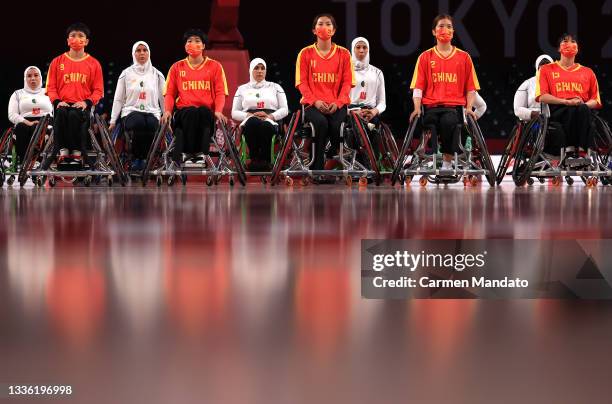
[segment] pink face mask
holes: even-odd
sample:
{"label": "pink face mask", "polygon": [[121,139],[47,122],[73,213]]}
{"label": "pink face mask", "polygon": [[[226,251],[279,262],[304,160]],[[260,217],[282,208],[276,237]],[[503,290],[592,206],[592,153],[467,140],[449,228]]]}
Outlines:
{"label": "pink face mask", "polygon": [[68,46],[73,50],[78,51],[82,50],[85,46],[85,40],[80,38],[70,37],[68,39]]}
{"label": "pink face mask", "polygon": [[562,55],[569,58],[574,57],[578,52],[578,47],[577,43],[567,42],[562,42],[560,46],[560,51],[561,55]]}
{"label": "pink face mask", "polygon": [[200,43],[190,43],[192,42],[185,44],[185,49],[188,55],[193,56],[191,57],[196,57],[200,56],[203,52],[203,45]]}
{"label": "pink face mask", "polygon": [[318,38],[322,40],[327,40],[331,38],[332,36],[332,30],[331,28],[323,27],[316,27],[315,31]]}
{"label": "pink face mask", "polygon": [[448,28],[436,28],[435,35],[436,33],[436,39],[441,42],[444,43],[448,43],[452,40],[453,36],[453,30],[449,30]]}

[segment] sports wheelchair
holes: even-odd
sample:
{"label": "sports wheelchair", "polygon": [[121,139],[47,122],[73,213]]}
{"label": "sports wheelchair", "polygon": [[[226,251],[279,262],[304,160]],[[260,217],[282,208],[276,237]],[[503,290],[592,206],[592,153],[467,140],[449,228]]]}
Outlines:
{"label": "sports wheelchair", "polygon": [[206,184],[209,186],[218,184],[224,176],[229,177],[229,183],[232,187],[235,182],[234,177],[236,177],[242,186],[246,185],[246,173],[233,137],[225,123],[217,119],[212,132],[211,141],[211,147],[209,153],[204,156],[204,161],[198,162],[192,162],[188,160],[178,164],[172,159],[175,143],[175,138],[172,134],[169,122],[161,125],[154,138],[146,158],[146,163],[142,175],[142,185],[145,186],[151,177],[155,178],[157,186],[161,186],[165,180],[168,186],[173,186],[178,178],[186,186],[189,176],[202,176],[206,178]]}
{"label": "sports wheelchair", "polygon": [[88,130],[88,149],[83,158],[82,169],[76,169],[69,165],[62,164],[56,158],[58,150],[53,131],[49,129],[50,117],[46,116],[40,120],[26,151],[25,158],[18,175],[18,179],[21,186],[25,185],[29,175],[37,186],[42,187],[48,179],[49,186],[54,187],[59,179],[70,184],[81,180],[84,186],[89,186],[93,183],[99,184],[104,177],[108,186],[112,186],[115,176],[123,186],[127,183],[127,178],[120,164],[105,123],[98,114],[94,114],[92,122]]}
{"label": "sports wheelchair", "polygon": [[[366,123],[357,112],[349,110],[346,118],[340,128],[340,135],[339,154],[332,159],[338,167],[337,169],[314,170],[310,168],[314,162],[316,150],[316,134],[314,126],[304,119],[304,107],[293,114],[290,121],[272,170],[271,185],[277,185],[283,178],[287,186],[293,185],[293,178],[300,177],[302,185],[308,185],[315,176],[329,176],[336,179],[343,178],[347,185],[351,186],[354,178],[359,178],[359,185],[367,185],[370,179],[380,186],[383,178],[379,165],[368,136],[368,128]],[[387,143],[395,142],[389,130],[384,132],[391,140],[387,139]],[[331,143],[327,143],[326,149],[331,148]]]}
{"label": "sports wheelchair", "polygon": [[[442,156],[438,152],[438,140],[436,136],[432,136],[422,127],[423,111],[419,118],[413,119],[408,128],[395,166],[391,178],[392,187],[398,182],[402,185],[410,183],[414,177],[420,175],[419,184],[425,187],[428,183],[439,184],[451,184],[463,181],[464,186],[479,184],[479,176],[485,176],[491,187],[495,185],[495,169],[486,145],[481,129],[472,116],[465,113],[465,109],[461,108],[461,118],[453,139],[459,151],[454,153],[453,168],[449,169],[441,169]],[[418,124],[421,123],[422,133],[420,141],[415,141],[415,134]],[[429,139],[431,142],[431,153],[427,151]]]}
{"label": "sports wheelchair", "polygon": [[551,153],[550,147],[546,147],[546,140],[553,141],[553,137],[562,135],[563,128],[551,121],[549,109],[546,105],[542,103],[542,111],[538,118],[526,124],[520,139],[513,141],[518,145],[514,148],[510,147],[508,155],[514,159],[514,166],[512,172],[512,178],[517,186],[530,185],[534,184],[534,178],[543,184],[548,177],[554,185],[561,185],[564,178],[568,185],[572,185],[574,181],[573,177],[579,177],[589,187],[596,186],[600,179],[603,186],[612,184],[612,171],[609,166],[612,152],[612,133],[608,125],[596,112],[592,112],[591,129],[593,134],[594,146],[586,151],[586,156],[568,160],[564,147],[560,147],[558,156],[556,150]]}

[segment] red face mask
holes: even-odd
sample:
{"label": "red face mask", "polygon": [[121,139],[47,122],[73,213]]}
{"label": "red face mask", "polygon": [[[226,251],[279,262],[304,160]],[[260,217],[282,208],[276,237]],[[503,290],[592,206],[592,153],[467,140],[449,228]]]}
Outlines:
{"label": "red face mask", "polygon": [[578,47],[577,43],[567,42],[562,42],[560,46],[560,51],[561,55],[566,56],[564,57],[570,58],[574,57],[578,52]]}
{"label": "red face mask", "polygon": [[331,28],[323,27],[316,27],[315,31],[318,38],[322,40],[327,40],[331,38],[332,36],[332,30]]}
{"label": "red face mask", "polygon": [[85,46],[85,40],[80,38],[70,37],[68,39],[68,45],[71,49],[75,51],[79,51],[83,49]]}
{"label": "red face mask", "polygon": [[185,44],[185,49],[188,55],[192,57],[196,57],[200,56],[203,52],[203,45],[200,43],[190,43],[192,42]]}
{"label": "red face mask", "polygon": [[447,43],[451,41],[453,37],[453,30],[449,30],[448,28],[436,28],[435,34],[437,40],[443,43]]}

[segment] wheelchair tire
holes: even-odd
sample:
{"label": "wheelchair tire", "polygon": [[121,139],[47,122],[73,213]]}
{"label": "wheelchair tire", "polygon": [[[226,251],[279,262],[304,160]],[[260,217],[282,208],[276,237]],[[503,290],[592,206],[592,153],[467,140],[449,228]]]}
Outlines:
{"label": "wheelchair tire", "polygon": [[511,134],[502,154],[498,168],[496,174],[496,181],[498,185],[502,182],[506,174],[510,164],[515,156],[518,145],[523,128],[522,123],[518,122],[513,128]]}
{"label": "wheelchair tire", "polygon": [[22,187],[27,181],[28,176],[27,172],[30,171],[43,148],[44,135],[50,118],[46,114],[38,123],[28,145],[22,165],[18,175],[18,181]]}
{"label": "wheelchair tire", "polygon": [[512,176],[514,181],[517,186],[523,186],[530,178],[531,173],[536,163],[536,158],[542,153],[544,146],[545,135],[548,129],[548,119],[544,117],[540,117],[537,122],[541,122],[537,131],[531,130],[525,130],[523,134],[515,157],[514,168],[512,172]]}
{"label": "wheelchair tire", "polygon": [[388,167],[395,167],[395,165],[399,155],[399,150],[394,136],[387,124],[381,123],[381,133],[380,140],[381,144],[380,151],[382,155],[381,164],[385,161]]}
{"label": "wheelchair tire", "polygon": [[123,168],[121,162],[117,153],[110,135],[105,121],[97,114],[95,116],[96,123],[98,124],[102,144],[102,148],[106,155],[109,160],[110,165],[115,174],[122,183],[127,183],[127,175]]}
{"label": "wheelchair tire", "polygon": [[398,156],[391,178],[391,185],[394,186],[398,179],[401,171],[403,167],[405,158],[408,154],[410,150],[416,127],[418,122],[418,118],[415,118],[410,124],[404,139],[401,150]]}
{"label": "wheelchair tire", "polygon": [[270,181],[271,185],[276,185],[279,181],[280,177],[280,173],[284,164],[290,153],[295,133],[298,127],[298,125],[301,119],[301,110],[298,110],[293,114],[289,124],[287,132],[281,144],[280,152],[278,153],[274,164]]}
{"label": "wheelchair tire", "polygon": [[471,115],[468,115],[468,123],[472,129],[471,134],[479,150],[480,159],[482,166],[487,172],[486,176],[490,186],[494,187],[496,184],[496,172],[490,155],[487,148],[484,137],[480,128],[477,123]]}
{"label": "wheelchair tire", "polygon": [[154,157],[156,152],[159,151],[159,147],[162,139],[165,135],[168,129],[168,124],[167,122],[160,127],[149,149],[147,156],[145,168],[143,169],[142,176],[142,185],[146,186],[149,179],[149,174],[151,170],[156,159]]}
{"label": "wheelchair tire", "polygon": [[238,180],[241,184],[245,187],[247,179],[245,169],[240,159],[240,155],[234,141],[230,135],[225,124],[219,123],[221,128],[230,158],[234,164]]}
{"label": "wheelchair tire", "polygon": [[368,134],[364,127],[363,122],[356,112],[352,111],[351,113],[352,123],[356,129],[359,134],[359,142],[363,148],[366,155],[368,159],[370,164],[370,168],[374,171],[376,181],[380,176],[380,171],[369,139]]}

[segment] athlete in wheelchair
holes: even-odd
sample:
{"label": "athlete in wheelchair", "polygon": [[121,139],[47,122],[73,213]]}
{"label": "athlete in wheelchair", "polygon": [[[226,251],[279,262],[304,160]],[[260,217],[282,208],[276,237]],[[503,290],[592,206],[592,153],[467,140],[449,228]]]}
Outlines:
{"label": "athlete in wheelchair", "polygon": [[[348,50],[333,43],[331,39],[336,31],[336,23],[334,17],[328,14],[322,14],[315,17],[312,27],[312,32],[317,38],[316,43],[302,49],[298,55],[296,63],[296,86],[302,94],[302,109],[293,114],[273,169],[272,184],[278,183],[281,176],[285,176],[287,184],[291,184],[293,175],[301,177],[305,185],[311,180],[316,183],[334,183],[339,177],[343,177],[347,184],[351,185],[353,177],[359,177],[362,183],[367,183],[367,178],[374,178],[379,181],[379,170],[366,131],[366,121],[355,111],[348,112],[347,107],[350,103],[350,90],[355,84],[350,54]],[[365,163],[357,159],[359,154],[366,154]]]}
{"label": "athlete in wheelchair", "polygon": [[[167,177],[168,185],[173,185],[176,178],[180,178],[185,185],[189,175],[205,176],[208,185],[219,182],[221,175],[229,175],[233,185],[233,174],[237,172],[240,183],[245,184],[245,175],[234,143],[226,127],[227,119],[222,113],[227,93],[227,85],[224,72],[220,63],[204,55],[207,39],[205,34],[199,29],[189,29],[184,35],[185,50],[188,57],[173,64],[168,74],[166,88],[164,113],[161,119],[161,126],[156,135],[149,151],[143,177],[143,185],[146,185],[149,175],[155,176],[157,184],[161,185],[163,176]],[[210,148],[212,142],[214,146],[213,152],[218,156],[217,162],[213,161]],[[170,127],[174,136],[167,142],[166,133]],[[223,142],[217,140],[217,128],[223,134]],[[226,158],[224,148],[229,150],[230,158]]]}
{"label": "athlete in wheelchair", "polygon": [[[22,185],[29,175],[35,176],[37,185],[42,186],[48,177],[51,185],[55,185],[55,178],[70,179],[70,183],[81,177],[87,186],[94,179],[107,178],[110,186],[113,181],[113,175],[122,174],[107,131],[101,129],[95,134],[92,127],[100,127],[101,121],[99,116],[93,114],[92,109],[104,95],[102,70],[99,62],[85,51],[85,47],[89,44],[90,32],[88,27],[81,23],[75,23],[68,27],[67,31],[69,51],[57,57],[51,62],[47,79],[47,93],[55,109],[54,113],[53,130],[47,137],[44,128],[30,141],[18,179]],[[34,169],[34,163],[40,156],[42,160],[38,169]],[[97,120],[92,126],[92,116]]]}
{"label": "athlete in wheelchair", "polygon": [[[515,156],[521,139],[525,132],[537,127],[541,111],[541,107],[540,103],[536,101],[536,76],[533,76],[522,83],[517,90],[514,97],[514,113],[518,120],[512,129],[506,145],[502,154],[496,173],[496,180],[497,184],[501,184],[509,168],[513,166]],[[542,65],[553,63],[553,59],[547,55],[541,55],[536,59],[535,66],[536,75]]]}
{"label": "athlete in wheelchair", "polygon": [[53,107],[43,87],[41,70],[34,66],[28,66],[24,73],[24,85],[23,89],[16,90],[10,97],[8,109],[8,118],[14,126],[6,130],[0,140],[0,185],[1,187],[7,175],[7,184],[12,185],[24,160],[27,148],[39,124],[44,117],[53,114]]}
{"label": "athlete in wheelchair", "polygon": [[558,41],[560,55],[560,61],[540,67],[536,80],[536,101],[541,102],[543,112],[537,125],[522,138],[518,148],[513,175],[514,182],[519,186],[532,181],[533,177],[543,180],[548,177],[553,179],[554,184],[560,184],[564,176],[569,185],[573,182],[572,176],[580,176],[588,186],[596,185],[600,177],[605,185],[609,182],[610,171],[607,167],[612,140],[608,126],[594,111],[602,107],[597,79],[592,70],[575,62],[575,58],[578,51],[578,42],[575,34],[563,34]]}
{"label": "athlete in wheelchair", "polygon": [[251,175],[271,175],[274,141],[282,131],[282,119],[287,116],[288,110],[286,94],[280,85],[266,80],[266,62],[260,58],[256,58],[251,61],[249,71],[250,81],[238,87],[232,104],[232,118],[240,123],[236,133],[236,142],[240,142],[241,159],[245,163],[248,159],[247,172]]}
{"label": "athlete in wheelchair", "polygon": [[115,145],[122,145],[123,164],[132,175],[139,176],[144,168],[146,156],[155,135],[159,127],[159,122],[164,106],[164,95],[165,79],[162,73],[153,66],[151,62],[149,45],[143,41],[137,41],[132,48],[133,64],[122,72],[118,80],[114,98],[110,121],[109,131],[113,134]]}
{"label": "athlete in wheelchair", "polygon": [[[425,186],[428,182],[439,183],[454,183],[463,179],[464,183],[476,184],[480,175],[484,175],[493,187],[495,177],[494,168],[481,131],[476,121],[478,116],[474,108],[479,88],[477,77],[469,54],[451,45],[453,33],[452,16],[440,15],[433,20],[432,33],[436,39],[436,45],[419,56],[415,68],[411,85],[413,96],[414,110],[411,114],[409,127],[392,176],[392,183],[405,181],[410,182],[415,175],[421,175],[420,184]],[[413,144],[414,136],[418,121],[420,122],[422,134],[420,143]],[[431,141],[431,148],[428,152],[428,142]],[[442,155],[438,156],[438,144]]]}

